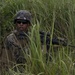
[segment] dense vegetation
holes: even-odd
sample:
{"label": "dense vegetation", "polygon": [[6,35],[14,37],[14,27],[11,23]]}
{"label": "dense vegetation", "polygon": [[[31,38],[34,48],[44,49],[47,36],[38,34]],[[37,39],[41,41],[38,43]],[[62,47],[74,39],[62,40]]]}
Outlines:
{"label": "dense vegetation", "polygon": [[[44,53],[42,55],[40,44],[38,30],[46,31],[51,33],[51,40],[53,36],[58,37],[56,36],[62,37],[66,39],[67,39],[69,44],[75,45],[75,0],[1,0],[0,5],[0,47],[4,41],[5,37],[14,29],[14,26],[13,21],[15,13],[19,10],[25,9],[30,11],[32,14],[32,26],[33,24],[32,31],[32,35],[29,37],[31,41],[31,46],[30,48],[32,52],[32,56],[30,56],[30,60],[28,59],[27,58],[28,63],[24,65],[26,65],[24,75],[75,75],[75,49],[70,47],[63,47],[61,46],[56,50],[52,44],[51,45],[51,49],[52,61],[48,61],[46,64],[45,60]],[[33,42],[33,35],[34,37],[33,31],[34,33],[37,28],[36,34],[37,38],[36,43],[37,43],[37,47],[35,46],[35,42]],[[20,73],[19,72],[15,72],[11,69],[10,68],[10,73],[14,75],[20,75]],[[6,71],[6,75],[10,75],[7,73]],[[30,62],[31,63],[33,64],[31,66]],[[31,59],[31,62],[30,61]]]}

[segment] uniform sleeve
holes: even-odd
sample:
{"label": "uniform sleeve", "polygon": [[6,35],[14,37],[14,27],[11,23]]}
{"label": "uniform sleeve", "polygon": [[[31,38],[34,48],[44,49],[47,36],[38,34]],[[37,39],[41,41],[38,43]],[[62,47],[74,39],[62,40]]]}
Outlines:
{"label": "uniform sleeve", "polygon": [[50,42],[50,34],[48,32],[46,35],[46,33],[42,31],[38,32],[40,33],[40,38],[42,46],[44,44],[45,44],[46,41],[46,48],[48,51],[50,44],[49,46]]}
{"label": "uniform sleeve", "polygon": [[4,43],[4,47],[5,47],[2,52],[3,52],[2,55],[2,62],[4,65],[4,67],[8,67],[6,68],[11,67],[12,67],[13,63],[12,61],[13,59],[12,49],[13,49],[11,44],[10,41],[9,42],[7,38],[6,38]]}

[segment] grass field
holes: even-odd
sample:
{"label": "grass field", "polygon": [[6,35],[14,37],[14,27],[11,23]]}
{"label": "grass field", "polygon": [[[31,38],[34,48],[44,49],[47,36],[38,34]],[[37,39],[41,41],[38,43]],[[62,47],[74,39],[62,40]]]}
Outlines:
{"label": "grass field", "polygon": [[[46,44],[44,47],[44,51],[42,54],[42,48],[41,50],[39,35],[38,31],[40,30],[43,31],[48,32],[52,35],[50,37],[51,41],[53,37],[61,37],[67,39],[68,43],[68,44],[75,45],[75,0],[1,0],[0,5],[0,46],[2,46],[2,42],[3,43],[6,36],[14,29],[14,25],[13,21],[15,13],[19,10],[25,9],[30,11],[32,14],[32,27],[31,36],[29,36],[31,42],[30,46],[31,54],[27,59],[27,63],[23,64],[24,66],[25,64],[24,73],[20,73],[19,71],[15,72],[14,71],[11,67],[9,70],[9,72],[4,72],[4,75],[75,75],[75,48],[69,47],[70,46],[65,47],[61,46],[55,47],[54,45],[50,44],[50,52],[52,59],[53,60],[47,60],[47,62],[46,63],[46,58],[45,54],[46,48],[45,49]],[[34,34],[36,37],[36,42],[32,39],[34,39]],[[17,64],[14,66],[18,66]],[[36,43],[37,45],[37,46],[35,45]],[[35,35],[34,33],[35,31]]]}

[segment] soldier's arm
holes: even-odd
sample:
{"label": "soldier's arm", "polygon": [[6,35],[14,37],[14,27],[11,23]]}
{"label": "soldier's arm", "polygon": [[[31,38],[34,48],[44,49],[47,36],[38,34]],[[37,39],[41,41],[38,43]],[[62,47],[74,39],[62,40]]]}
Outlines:
{"label": "soldier's arm", "polygon": [[[54,45],[58,45],[67,46],[67,40],[63,38],[55,37],[53,38],[52,39],[52,44]],[[46,44],[50,44],[50,36],[47,36],[46,39]]]}
{"label": "soldier's arm", "polygon": [[[41,38],[41,42],[43,45],[44,42],[46,37],[46,45],[47,45],[47,49],[49,49],[49,46],[50,46],[50,33],[45,34],[45,32],[40,31],[40,38]],[[66,40],[64,38],[58,38],[58,37],[56,37],[52,39],[52,43],[53,45],[62,45],[62,46],[67,46],[67,43]],[[45,36],[47,36],[45,37]]]}
{"label": "soldier's arm", "polygon": [[10,39],[6,38],[4,43],[5,49],[3,51],[3,60],[5,64],[6,65],[7,65],[8,69],[10,66],[11,68],[13,64],[12,59],[13,61],[13,49],[12,45],[9,40]]}

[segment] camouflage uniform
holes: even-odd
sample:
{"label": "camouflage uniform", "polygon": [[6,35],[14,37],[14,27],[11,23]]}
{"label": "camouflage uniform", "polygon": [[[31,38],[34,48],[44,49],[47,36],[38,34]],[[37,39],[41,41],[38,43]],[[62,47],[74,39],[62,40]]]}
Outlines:
{"label": "camouflage uniform", "polygon": [[5,41],[6,50],[8,63],[12,65],[16,63],[25,63],[26,62],[25,58],[24,54],[25,56],[25,53],[28,54],[28,47],[29,49],[28,44],[29,43],[28,40],[27,34],[29,33],[19,32],[16,30],[14,31],[9,35],[7,37]]}
{"label": "camouflage uniform", "polygon": [[[28,36],[29,36],[29,32],[24,32],[26,33],[22,32],[17,32],[19,31],[15,30],[9,35],[8,35],[5,41],[5,45],[6,49],[5,51],[7,56],[7,60],[9,61],[7,61],[9,65],[13,66],[13,65],[17,63],[17,64],[20,63],[18,64],[22,63],[22,64],[26,62],[25,55],[25,54],[29,54],[29,46],[30,42]],[[42,45],[43,48],[43,46],[45,34],[44,32],[39,32]],[[47,40],[47,44],[48,43],[51,41]]]}

